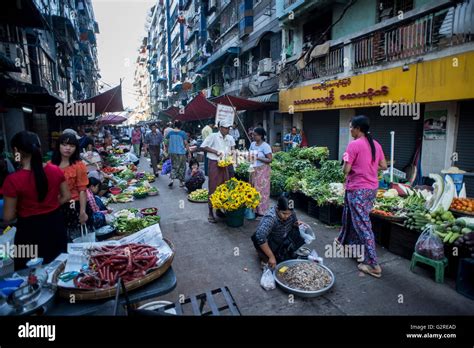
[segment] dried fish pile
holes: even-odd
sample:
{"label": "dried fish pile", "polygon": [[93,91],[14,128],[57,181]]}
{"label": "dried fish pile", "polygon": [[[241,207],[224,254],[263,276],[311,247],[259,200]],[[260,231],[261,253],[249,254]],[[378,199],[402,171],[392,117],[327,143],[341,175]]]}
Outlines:
{"label": "dried fish pile", "polygon": [[327,270],[313,262],[302,262],[288,267],[286,271],[282,273],[278,272],[278,276],[281,281],[291,288],[307,291],[317,291],[326,288],[331,283],[332,279],[331,274]]}

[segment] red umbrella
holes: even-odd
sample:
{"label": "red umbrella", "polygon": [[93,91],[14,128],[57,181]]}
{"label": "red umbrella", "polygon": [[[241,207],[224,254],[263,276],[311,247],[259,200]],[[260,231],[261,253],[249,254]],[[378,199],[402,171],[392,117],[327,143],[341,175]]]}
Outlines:
{"label": "red umbrella", "polygon": [[103,125],[113,125],[122,123],[127,120],[127,118],[119,115],[110,114],[102,117],[97,122]]}

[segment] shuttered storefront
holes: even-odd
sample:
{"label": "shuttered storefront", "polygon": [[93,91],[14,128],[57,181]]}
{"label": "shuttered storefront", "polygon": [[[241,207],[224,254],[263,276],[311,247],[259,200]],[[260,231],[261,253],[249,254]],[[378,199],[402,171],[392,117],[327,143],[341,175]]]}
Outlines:
{"label": "shuttered storefront", "polygon": [[[474,172],[474,118],[474,101],[466,101],[464,102],[460,102],[460,107],[458,131],[457,136],[456,149],[459,161],[454,165],[466,171]],[[474,197],[474,176],[465,176],[466,191],[469,197]]]}
{"label": "shuttered storefront", "polygon": [[[423,126],[422,117],[416,121],[409,117],[401,116],[380,116],[380,108],[376,108],[366,108],[356,109],[356,115],[366,115],[370,120],[370,131],[372,135],[381,145],[387,160],[390,156],[391,138],[390,132],[395,130],[395,148],[394,152],[395,168],[402,170],[407,166],[411,164],[416,150],[417,145],[421,139],[423,132]],[[420,109],[420,114],[423,115],[423,105]]]}
{"label": "shuttered storefront", "polygon": [[321,111],[303,112],[303,129],[308,141],[308,146],[325,146],[329,148],[330,154],[330,159],[338,159],[339,145],[339,110],[329,110],[325,111]]}

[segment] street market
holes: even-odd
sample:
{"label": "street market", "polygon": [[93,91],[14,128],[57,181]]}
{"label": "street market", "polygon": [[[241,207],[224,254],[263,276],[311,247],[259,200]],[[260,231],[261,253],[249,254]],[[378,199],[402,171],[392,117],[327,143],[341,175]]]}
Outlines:
{"label": "street market", "polygon": [[[147,0],[132,6],[129,1],[107,3],[92,0],[56,1],[23,0],[0,5],[0,227],[0,317],[54,319],[58,317],[105,316],[145,317],[184,316],[438,316],[452,319],[474,314],[474,163],[472,159],[474,111],[474,0],[406,1],[341,1],[275,0],[241,1]],[[123,29],[109,20],[113,11],[123,20]],[[458,341],[472,337],[459,328]],[[111,49],[112,38],[120,38],[121,44]],[[400,327],[399,336],[413,332]]]}

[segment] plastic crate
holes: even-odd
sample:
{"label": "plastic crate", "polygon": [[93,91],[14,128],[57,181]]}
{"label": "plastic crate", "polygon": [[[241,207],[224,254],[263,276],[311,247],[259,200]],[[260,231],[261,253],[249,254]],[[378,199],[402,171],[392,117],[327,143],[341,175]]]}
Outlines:
{"label": "plastic crate", "polygon": [[459,260],[459,267],[456,282],[456,291],[464,296],[468,297],[469,299],[474,300],[474,259],[470,258],[464,258]]}
{"label": "plastic crate", "polygon": [[289,196],[289,200],[293,200],[294,208],[299,210],[306,211],[307,211],[308,207],[308,197],[302,193],[300,192],[291,192]]}
{"label": "plastic crate", "polygon": [[332,204],[325,204],[327,205],[320,206],[319,209],[319,220],[323,223],[327,225],[339,225],[342,223],[342,219],[343,207],[338,205]]}
{"label": "plastic crate", "polygon": [[371,215],[372,230],[374,234],[374,236],[376,243],[385,248],[389,249],[391,230],[391,223],[385,219],[375,216]]}
{"label": "plastic crate", "polygon": [[410,260],[415,249],[415,245],[421,232],[408,229],[404,225],[397,223],[391,222],[389,244],[388,250],[393,253],[400,256]]}
{"label": "plastic crate", "polygon": [[308,200],[307,213],[310,216],[319,219],[319,207],[316,202],[313,198],[309,198]]}

